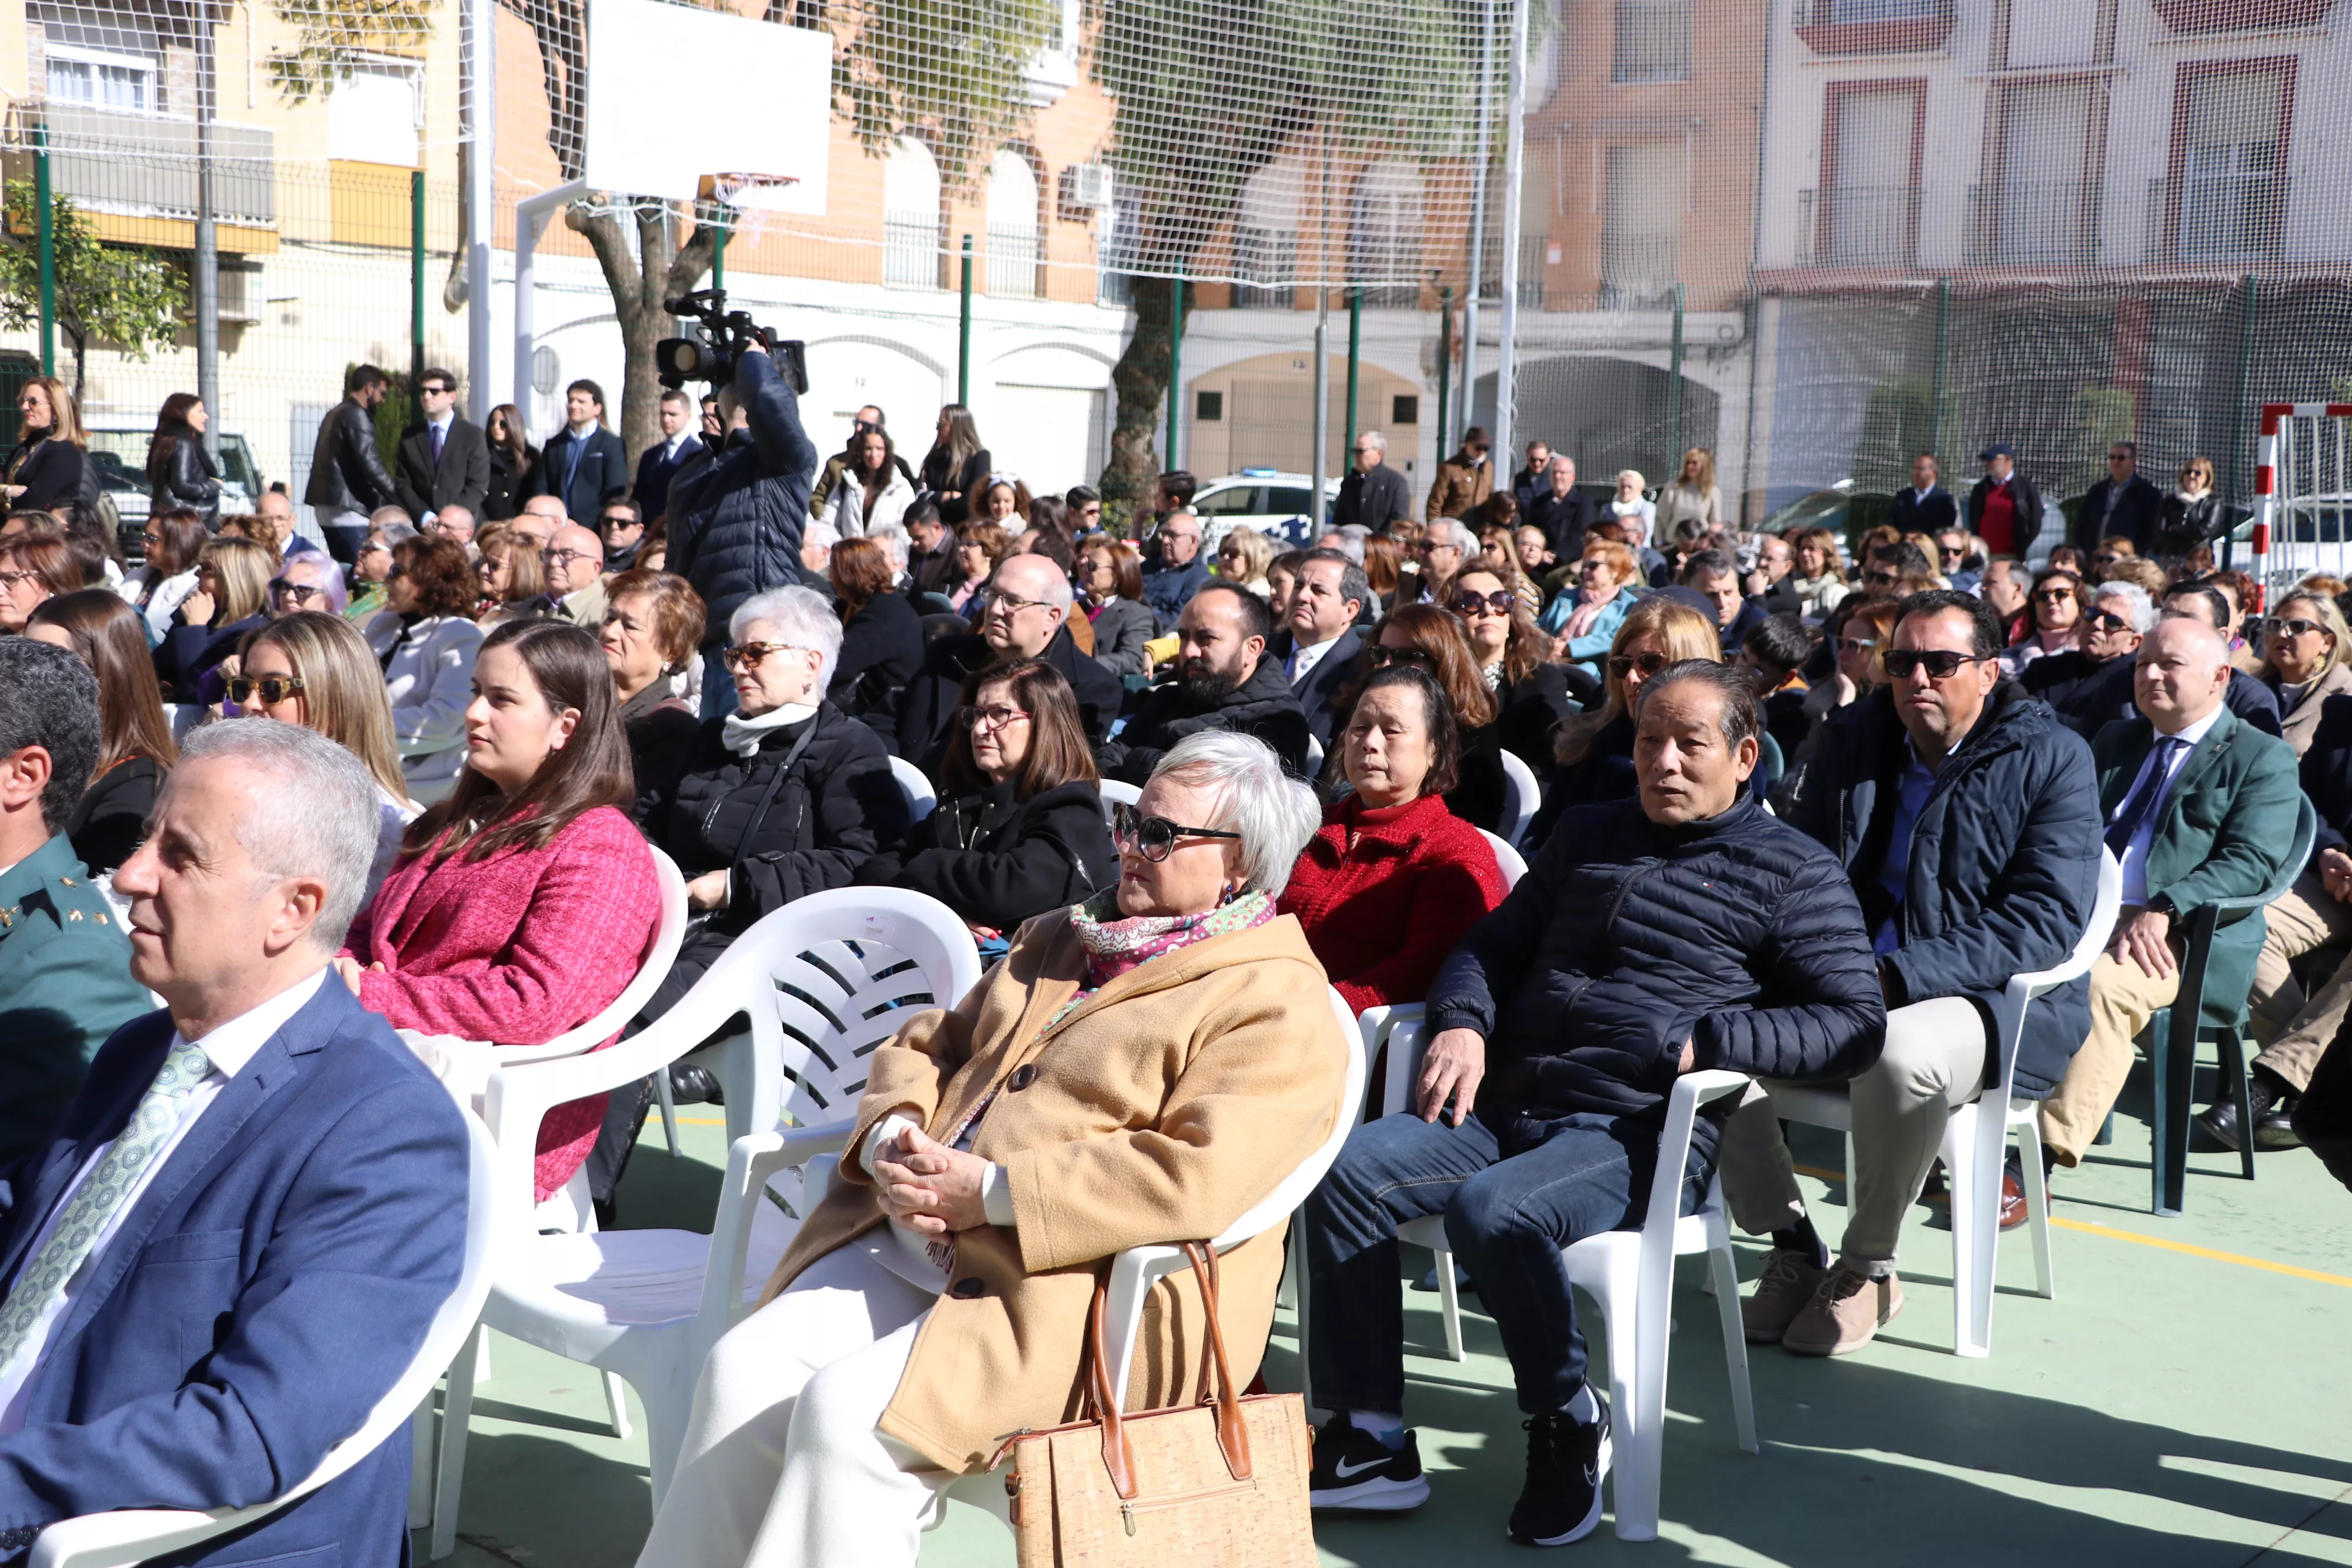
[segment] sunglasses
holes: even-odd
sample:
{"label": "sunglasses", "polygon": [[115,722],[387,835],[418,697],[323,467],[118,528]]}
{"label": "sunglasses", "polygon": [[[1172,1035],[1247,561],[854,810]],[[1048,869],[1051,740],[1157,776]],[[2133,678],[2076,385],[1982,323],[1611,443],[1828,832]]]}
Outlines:
{"label": "sunglasses", "polygon": [[1866,572],[1864,579],[1866,584],[1874,586],[1884,585],[1891,586],[1899,584],[1901,574],[1892,568],[1874,568]]}
{"label": "sunglasses", "polygon": [[1112,832],[1115,843],[1121,846],[1133,844],[1146,860],[1156,864],[1165,862],[1181,838],[1193,837],[1239,840],[1241,833],[1181,825],[1160,816],[1144,817],[1137,806],[1122,803],[1113,805]]}
{"label": "sunglasses", "polygon": [[1456,594],[1452,601],[1451,606],[1454,613],[1465,617],[1486,614],[1508,616],[1516,606],[1516,595],[1505,589],[1484,595],[1465,591]]}
{"label": "sunglasses", "polygon": [[2087,625],[2111,632],[2131,629],[2132,624],[2128,618],[2105,611],[2095,611],[2085,617]]}
{"label": "sunglasses", "polygon": [[1371,668],[1380,669],[1397,663],[1412,664],[1433,672],[1437,667],[1434,658],[1425,650],[1416,647],[1400,648],[1382,644],[1376,644],[1367,651]]}
{"label": "sunglasses", "polygon": [[1917,650],[1898,649],[1886,651],[1882,661],[1889,675],[1897,679],[1904,679],[1924,668],[1931,680],[1939,681],[1952,678],[1963,666],[1984,661],[1980,657],[1947,650]]}
{"label": "sunglasses", "polygon": [[2328,629],[2324,624],[2303,618],[2273,618],[2263,621],[2264,635],[2270,637],[2299,637],[2315,634],[2326,634]]}
{"label": "sunglasses", "polygon": [[1654,651],[1638,655],[1612,655],[1608,661],[1608,670],[1621,681],[1637,670],[1645,679],[1655,675],[1671,661],[1664,654]]}
{"label": "sunglasses", "polygon": [[1878,647],[1878,639],[1874,638],[1853,637],[1842,637],[1836,639],[1842,650],[1866,653]]}
{"label": "sunglasses", "polygon": [[239,676],[226,679],[226,688],[229,700],[240,707],[248,705],[257,692],[264,705],[272,706],[281,703],[305,689],[302,679],[298,676],[257,678]]}
{"label": "sunglasses", "polygon": [[289,599],[299,606],[309,604],[312,598],[322,596],[324,590],[317,586],[294,583],[281,578],[271,582],[268,585],[273,595],[281,599]]}
{"label": "sunglasses", "polygon": [[785,649],[792,645],[776,642],[755,642],[726,647],[721,654],[722,666],[730,671],[755,668],[772,655]]}
{"label": "sunglasses", "polygon": [[2067,602],[2076,597],[2074,591],[2068,588],[2043,589],[2032,595],[2036,602],[2054,604]]}

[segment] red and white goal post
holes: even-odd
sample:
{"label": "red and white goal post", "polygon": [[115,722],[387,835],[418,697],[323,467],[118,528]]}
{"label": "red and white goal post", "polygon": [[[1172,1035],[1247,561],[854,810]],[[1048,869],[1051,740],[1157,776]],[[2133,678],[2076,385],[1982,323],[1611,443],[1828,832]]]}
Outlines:
{"label": "red and white goal post", "polygon": [[2274,601],[2278,593],[2314,573],[2345,576],[2352,563],[2352,403],[2272,403],[2261,406],[2252,538],[2252,571],[2265,604]]}

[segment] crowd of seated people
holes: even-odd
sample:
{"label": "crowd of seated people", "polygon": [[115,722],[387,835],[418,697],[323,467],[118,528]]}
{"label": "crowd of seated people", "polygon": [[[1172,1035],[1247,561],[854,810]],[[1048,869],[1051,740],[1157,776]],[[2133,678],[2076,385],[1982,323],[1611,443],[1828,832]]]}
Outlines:
{"label": "crowd of seated people", "polygon": [[[1692,1198],[1719,1172],[1732,1220],[1769,1245],[1742,1319],[1750,1340],[1819,1357],[1861,1350],[1903,1309],[1897,1246],[1953,1112],[1985,1088],[1992,999],[2083,937],[2105,851],[2122,870],[2124,906],[2088,974],[2034,1003],[2014,1069],[2050,1170],[2074,1166],[2113,1111],[2150,1019],[2176,1005],[2253,1022],[2250,1123],[2225,1092],[2198,1121],[2228,1146],[2284,1149],[2352,1008],[2352,963],[2308,964],[2352,936],[2352,643],[2333,583],[2301,584],[2258,615],[2251,579],[2105,541],[2033,575],[1939,510],[1936,524],[1752,537],[1727,523],[1703,450],[1655,500],[1630,469],[1597,508],[1559,455],[1454,517],[1348,520],[1297,551],[1192,510],[1193,479],[1173,473],[1114,536],[1094,495],[1050,496],[992,468],[962,415],[917,485],[865,421],[798,552],[803,582],[707,598],[665,565],[668,522],[626,498],[528,496],[504,521],[380,508],[340,566],[272,496],[246,519],[159,509],[129,570],[89,521],[26,512],[0,533],[0,1054],[25,1088],[0,1120],[1,1155],[68,1156],[53,1128],[128,1115],[219,1001],[212,971],[247,975],[214,1069],[233,1079],[247,1016],[365,1036],[371,1072],[403,1093],[582,1027],[637,975],[658,921],[663,856],[684,878],[690,925],[647,1003],[590,1048],[655,1025],[759,921],[816,894],[892,887],[937,900],[988,960],[973,994],[918,1013],[873,1057],[850,1150],[762,1299],[704,1363],[691,1432],[643,1561],[753,1562],[787,1539],[803,1558],[910,1563],[934,1494],[1015,1426],[1060,1421],[1083,1342],[1090,1269],[1123,1247],[1215,1234],[1332,1131],[1345,1050],[1320,986],[1355,1010],[1423,1007],[1425,1051],[1407,1103],[1356,1129],[1300,1222],[1312,1380],[1325,1406],[1309,1491],[1322,1509],[1412,1509],[1431,1495],[1405,1406],[1396,1226],[1436,1215],[1500,1331],[1528,1439],[1512,1537],[1563,1545],[1599,1521],[1613,1415],[1591,1383],[1560,1249],[1640,1219],[1668,1090],[1680,1072],[1729,1067],[1757,1081],[1700,1119],[1685,1176]],[[583,1192],[606,1226],[656,1089],[653,1079],[551,1110],[535,1149],[534,1198]],[[1834,1247],[1804,1197],[1770,1097],[1784,1084],[1843,1084],[1853,1098],[1854,1183]],[[1224,1257],[1224,1328],[1242,1377],[1255,1372],[1284,1251],[1276,1231]],[[2202,997],[2182,995],[2185,933],[2200,909],[2292,887],[2212,940]],[[1199,1357],[1197,1314],[1147,1321],[1140,1373],[1153,1389]],[[319,794],[316,823],[249,798],[262,776]],[[252,863],[232,899],[206,879],[224,833]],[[2284,863],[2305,800],[2321,826],[2306,864]],[[674,1064],[672,1099],[714,1098],[708,1072]],[[2022,1222],[2026,1175],[2011,1160],[1999,1223]]]}

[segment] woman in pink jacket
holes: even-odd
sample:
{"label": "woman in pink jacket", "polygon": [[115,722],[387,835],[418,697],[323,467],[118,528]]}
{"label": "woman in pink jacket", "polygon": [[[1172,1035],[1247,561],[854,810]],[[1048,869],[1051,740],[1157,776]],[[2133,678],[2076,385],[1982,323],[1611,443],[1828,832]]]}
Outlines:
{"label": "woman in pink jacket", "polygon": [[[562,622],[537,620],[502,626],[484,642],[474,669],[472,703],[466,711],[467,763],[450,796],[410,825],[396,865],[353,926],[337,967],[365,1005],[398,1027],[504,1045],[540,1045],[586,1021],[610,1004],[635,975],[659,921],[659,889],[650,853],[625,815],[634,799],[631,762],[603,650],[587,632]],[[585,1161],[601,1125],[607,1096],[599,1095],[551,1110],[540,1131],[536,1198],[558,1192]]]}

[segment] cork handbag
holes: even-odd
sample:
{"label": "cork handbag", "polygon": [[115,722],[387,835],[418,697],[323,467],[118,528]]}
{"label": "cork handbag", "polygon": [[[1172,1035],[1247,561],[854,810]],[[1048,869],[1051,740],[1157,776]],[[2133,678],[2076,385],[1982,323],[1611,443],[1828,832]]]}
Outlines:
{"label": "cork handbag", "polygon": [[1114,1564],[1216,1563],[1222,1568],[1315,1568],[1317,1560],[1308,1511],[1309,1430],[1299,1394],[1241,1396],[1230,1372],[1218,1316],[1216,1264],[1213,1248],[1185,1243],[1205,1310],[1207,1349],[1197,1402],[1123,1415],[1105,1351],[1106,1284],[1097,1281],[1083,1369],[1087,1420],[1015,1436],[999,1450],[991,1468],[1010,1452],[1014,1468],[1005,1479],[1021,1568],[1099,1568]]}

